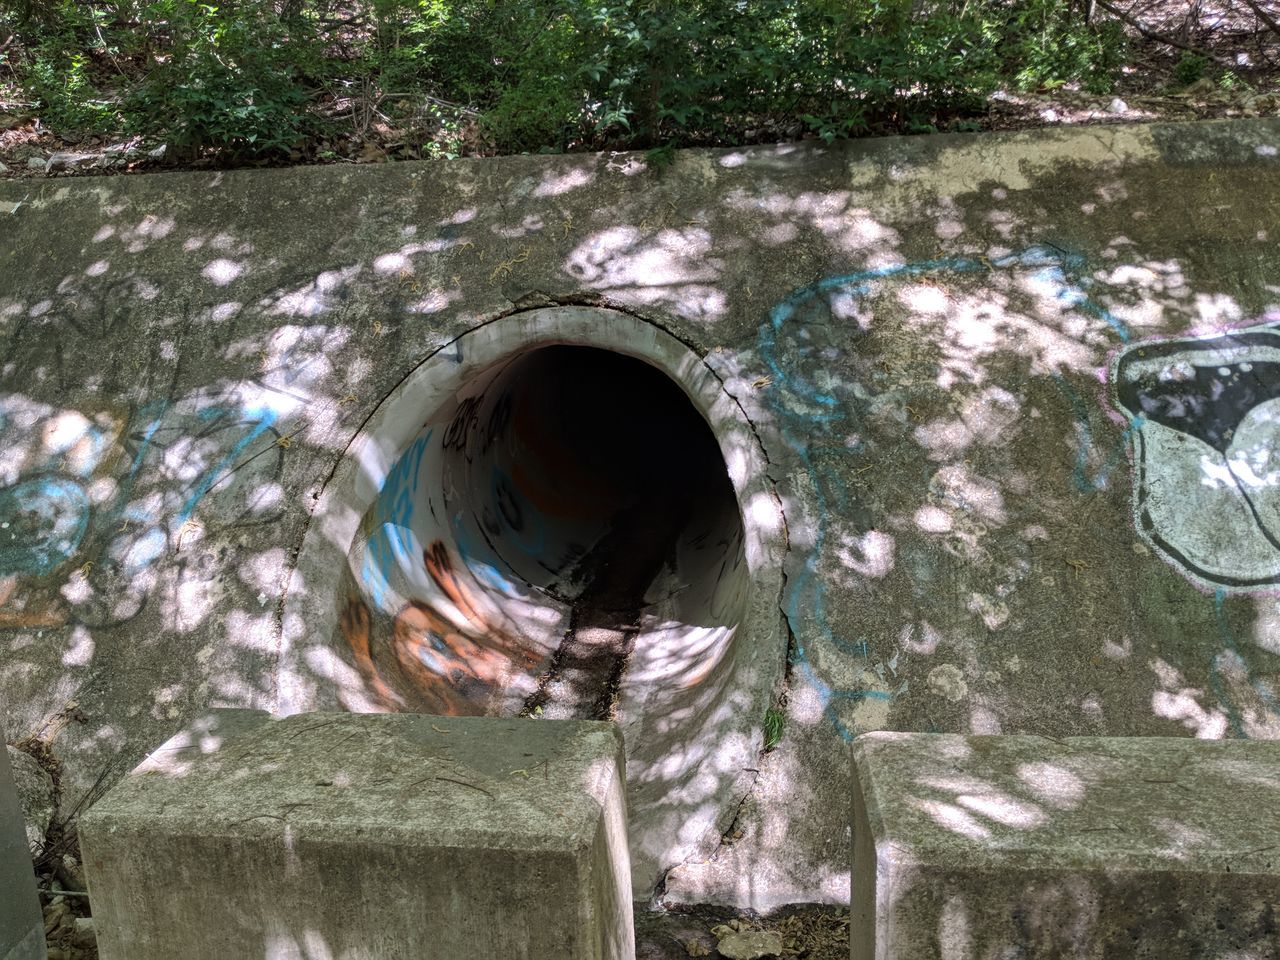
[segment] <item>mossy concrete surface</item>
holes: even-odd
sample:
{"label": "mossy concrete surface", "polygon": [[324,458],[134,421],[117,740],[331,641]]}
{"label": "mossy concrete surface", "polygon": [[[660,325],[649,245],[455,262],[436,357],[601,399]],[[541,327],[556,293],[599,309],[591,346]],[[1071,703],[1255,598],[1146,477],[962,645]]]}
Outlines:
{"label": "mossy concrete surface", "polygon": [[[0,681],[6,739],[42,738],[64,766],[64,803],[116,779],[208,706],[277,707],[287,588],[317,501],[361,426],[411,370],[470,330],[525,309],[569,303],[611,307],[663,328],[709,367],[755,430],[785,521],[787,560],[778,656],[789,658],[781,742],[741,770],[741,803],[722,808],[660,887],[669,900],[757,906],[849,897],[848,742],[865,730],[1268,739],[1280,734],[1280,610],[1275,599],[1276,388],[1269,329],[1280,294],[1280,123],[1260,120],[681,152],[666,170],[647,169],[641,155],[569,156],[0,183]],[[403,638],[375,629],[367,644],[337,663],[310,664],[316,683],[367,685],[361,663],[395,664]],[[295,592],[339,630],[346,597]],[[710,802],[691,781],[668,820],[673,837],[686,825],[678,811]]]}

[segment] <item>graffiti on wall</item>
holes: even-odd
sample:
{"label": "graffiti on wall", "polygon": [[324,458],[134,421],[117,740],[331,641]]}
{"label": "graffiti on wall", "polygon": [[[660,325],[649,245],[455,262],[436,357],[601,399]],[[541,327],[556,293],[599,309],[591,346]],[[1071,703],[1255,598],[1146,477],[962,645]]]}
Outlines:
{"label": "graffiti on wall", "polygon": [[[196,395],[142,405],[119,415],[103,414],[92,420],[78,413],[41,408],[15,395],[0,398],[0,435],[8,436],[14,480],[0,490],[0,629],[50,628],[69,623],[101,627],[123,624],[141,612],[154,585],[153,566],[162,555],[180,549],[184,537],[191,538],[197,507],[213,505],[208,521],[217,529],[274,522],[283,508],[279,486],[283,452],[273,410],[247,408],[233,392],[213,396]],[[203,576],[195,557],[190,575]]]}
{"label": "graffiti on wall", "polygon": [[[487,533],[523,527],[517,501],[503,498],[496,480],[491,499],[495,505],[474,536],[466,532],[477,524],[452,505],[437,461],[448,453],[469,465],[476,448],[488,449],[506,427],[506,418],[485,415],[482,396],[461,401],[436,443],[437,429],[428,426],[402,453],[389,470],[356,543],[355,569],[361,597],[351,594],[339,616],[339,628],[374,704],[384,709],[414,708],[446,715],[484,714],[517,664],[525,668],[538,661],[525,652],[519,637],[490,612],[476,588],[509,588],[488,545]],[[456,557],[441,538],[449,534],[460,551],[468,544],[472,552]],[[454,475],[448,484],[464,479]]]}
{"label": "graffiti on wall", "polygon": [[[171,558],[182,584],[215,580],[226,561],[199,546],[200,536],[275,522],[284,514],[283,463],[290,436],[280,420],[304,400],[317,398],[334,374],[332,356],[351,334],[343,322],[353,271],[297,271],[248,306],[230,302],[203,309],[184,297],[162,298],[162,289],[142,276],[105,274],[59,285],[58,295],[17,311],[9,305],[0,337],[0,369],[9,384],[28,384],[39,397],[74,396],[77,404],[62,408],[17,392],[0,393],[0,629],[78,625],[108,627],[132,620],[155,591],[161,556]],[[234,380],[206,379],[222,364],[239,368]],[[332,314],[332,326],[311,322],[321,314]],[[154,318],[139,324],[139,304]]]}
{"label": "graffiti on wall", "polygon": [[434,431],[429,430],[417,438],[397,460],[388,473],[381,491],[372,508],[361,567],[361,582],[376,606],[382,607],[389,602],[388,593],[395,568],[413,564],[414,543],[411,532],[417,493],[421,480],[421,468]]}
{"label": "graffiti on wall", "polygon": [[[1132,464],[1134,522],[1144,542],[1190,581],[1210,593],[1218,636],[1206,637],[1209,687],[1233,735],[1246,736],[1240,697],[1251,697],[1277,717],[1280,707],[1264,682],[1250,676],[1247,658],[1226,617],[1226,600],[1233,594],[1275,591],[1280,584],[1280,461],[1275,453],[1280,435],[1280,324],[1274,317],[1252,327],[1206,337],[1134,342],[1126,325],[1090,296],[1081,258],[1052,247],[1035,247],[999,260],[946,258],[831,277],[799,290],[777,306],[759,332],[758,346],[771,374],[765,396],[786,440],[812,480],[814,535],[788,585],[785,609],[796,637],[792,666],[822,698],[827,719],[844,740],[860,732],[848,722],[849,707],[869,701],[890,701],[908,692],[906,683],[895,680],[895,657],[877,660],[866,638],[841,631],[828,614],[830,572],[820,568],[824,555],[848,549],[847,529],[837,550],[834,522],[860,516],[860,506],[847,483],[868,451],[862,438],[876,393],[860,384],[824,377],[823,357],[844,348],[857,333],[849,324],[832,323],[836,301],[851,313],[887,278],[936,278],[1019,268],[1066,309],[1097,321],[1119,347],[1101,378],[1124,425],[1114,438],[1101,442],[1091,426],[1095,414],[1107,415],[1106,396],[1082,397],[1064,376],[1049,372],[1073,410],[1079,441],[1071,478],[1075,491],[1087,496],[1107,488],[1116,471]],[[855,683],[833,681],[818,649],[864,666]]]}
{"label": "graffiti on wall", "polygon": [[[769,371],[764,398],[786,441],[812,481],[815,523],[813,538],[789,581],[783,607],[794,633],[793,666],[823,701],[825,716],[841,739],[850,740],[858,733],[842,716],[842,709],[868,701],[890,701],[909,692],[907,681],[896,679],[896,657],[880,662],[873,660],[867,638],[839,632],[829,616],[828,579],[820,570],[823,555],[831,549],[834,518],[859,514],[844,477],[856,472],[856,463],[866,452],[861,440],[849,444],[850,435],[860,435],[873,394],[855,382],[843,384],[819,379],[826,368],[822,358],[839,353],[855,334],[848,324],[833,323],[832,303],[841,301],[849,311],[885,280],[945,278],[950,275],[984,275],[995,271],[1026,270],[1034,284],[1055,302],[1101,322],[1122,344],[1131,337],[1125,324],[1088,295],[1082,256],[1043,244],[999,259],[946,257],[832,276],[797,290],[774,307],[759,333],[756,346]],[[814,662],[814,643],[866,665],[862,676],[869,681],[848,685],[830,683]]]}
{"label": "graffiti on wall", "polygon": [[1148,545],[1197,585],[1230,593],[1273,589],[1280,585],[1280,322],[1204,337],[1146,341],[1126,348],[1112,360],[1111,379],[1114,403],[1128,420],[1133,447],[1133,505],[1136,527]]}
{"label": "graffiti on wall", "polygon": [[[339,618],[339,629],[352,654],[358,672],[379,707],[390,710],[409,706],[426,712],[447,715],[477,715],[487,712],[495,695],[502,691],[514,668],[527,670],[540,662],[526,650],[519,637],[485,613],[485,607],[457,569],[454,558],[444,542],[436,541],[422,552],[422,566],[444,603],[411,598],[400,607],[384,637],[379,635],[368,605],[360,597],[350,596]],[[457,624],[442,611],[445,603],[458,613],[461,624]]]}

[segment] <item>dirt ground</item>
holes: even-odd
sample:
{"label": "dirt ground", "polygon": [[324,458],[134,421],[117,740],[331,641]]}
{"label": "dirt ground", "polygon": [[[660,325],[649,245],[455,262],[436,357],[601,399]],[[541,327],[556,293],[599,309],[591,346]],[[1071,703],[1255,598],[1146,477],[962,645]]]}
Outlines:
{"label": "dirt ground", "polygon": [[686,911],[654,912],[637,913],[636,921],[637,960],[683,960],[688,957],[719,957],[717,933],[725,936],[731,929],[773,931],[781,935],[783,947],[782,957],[800,960],[846,960],[849,950],[848,911],[829,907],[795,906],[778,912],[766,918],[730,911],[700,908]]}

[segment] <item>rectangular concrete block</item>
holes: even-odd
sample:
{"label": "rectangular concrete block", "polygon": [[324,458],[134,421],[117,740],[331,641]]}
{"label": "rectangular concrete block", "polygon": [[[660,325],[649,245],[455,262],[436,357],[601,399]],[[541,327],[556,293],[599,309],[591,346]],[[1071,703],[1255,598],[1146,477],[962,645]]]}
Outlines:
{"label": "rectangular concrete block", "polygon": [[0,960],[45,960],[46,951],[42,917],[22,811],[6,751],[0,743]]}
{"label": "rectangular concrete block", "polygon": [[151,755],[83,816],[79,832],[102,960],[402,960],[613,959],[634,957],[621,735],[611,723],[371,714],[303,714],[276,720],[255,711],[215,711]]}
{"label": "rectangular concrete block", "polygon": [[1178,738],[1073,738],[1062,740],[1033,736],[976,736],[877,733],[860,736],[853,746],[854,773],[851,956],[854,960],[955,960],[1117,958],[1272,960],[1280,955],[1280,742],[1198,740]]}

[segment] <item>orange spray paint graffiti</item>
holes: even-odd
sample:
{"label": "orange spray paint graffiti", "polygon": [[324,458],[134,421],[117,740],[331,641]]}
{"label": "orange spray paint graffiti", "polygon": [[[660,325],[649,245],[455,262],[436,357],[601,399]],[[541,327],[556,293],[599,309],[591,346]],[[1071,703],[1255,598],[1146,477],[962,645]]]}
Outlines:
{"label": "orange spray paint graffiti", "polygon": [[394,618],[384,653],[372,636],[370,611],[362,599],[350,598],[339,620],[340,629],[350,649],[357,669],[374,699],[385,709],[394,710],[409,706],[444,715],[478,715],[491,711],[494,694],[504,689],[513,671],[530,669],[538,663],[514,632],[493,623],[456,569],[446,544],[436,541],[425,550],[422,558],[429,577],[463,622],[460,626],[445,613],[420,599],[409,600]]}

